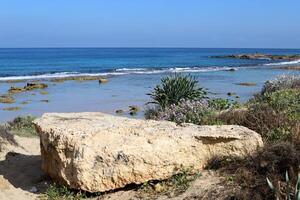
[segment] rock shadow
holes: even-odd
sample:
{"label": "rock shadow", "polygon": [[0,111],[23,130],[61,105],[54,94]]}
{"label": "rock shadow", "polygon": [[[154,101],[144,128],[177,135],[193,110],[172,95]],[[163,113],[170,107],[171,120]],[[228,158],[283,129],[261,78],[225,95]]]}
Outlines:
{"label": "rock shadow", "polygon": [[44,193],[47,188],[47,184],[49,179],[46,174],[42,171],[41,166],[41,155],[26,155],[13,152],[8,152],[4,160],[0,162],[0,174],[16,188],[20,188],[29,192],[34,193]]}

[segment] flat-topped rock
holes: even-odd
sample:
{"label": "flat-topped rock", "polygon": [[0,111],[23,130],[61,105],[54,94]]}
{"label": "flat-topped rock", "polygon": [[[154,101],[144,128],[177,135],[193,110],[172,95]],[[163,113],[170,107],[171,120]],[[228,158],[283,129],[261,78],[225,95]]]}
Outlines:
{"label": "flat-topped rock", "polygon": [[166,179],[184,170],[196,171],[202,169],[211,157],[226,155],[243,156],[250,154],[263,145],[261,137],[255,132],[240,126],[201,126],[186,124],[178,126],[173,122],[132,119],[100,113],[49,113],[34,121],[41,139],[42,169],[56,181],[72,188],[93,192],[102,192],[120,188],[132,183],[139,184],[151,180],[159,180]]}

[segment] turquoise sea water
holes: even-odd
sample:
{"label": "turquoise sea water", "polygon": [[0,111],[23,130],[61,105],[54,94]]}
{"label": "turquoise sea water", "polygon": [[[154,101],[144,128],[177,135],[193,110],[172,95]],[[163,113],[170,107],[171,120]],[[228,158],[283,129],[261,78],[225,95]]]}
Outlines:
{"label": "turquoise sea water", "polygon": [[[222,59],[210,57],[218,55],[253,53],[257,52],[269,54],[300,54],[300,50],[276,49],[166,49],[129,48],[113,49],[106,48],[90,49],[74,49],[63,48],[59,49],[0,49],[0,80],[33,79],[86,75],[97,75],[110,76],[107,84],[99,85],[97,81],[87,81],[83,82],[69,81],[57,84],[49,82],[48,95],[41,95],[39,91],[17,94],[15,104],[0,104],[0,121],[6,121],[18,115],[25,115],[30,114],[38,116],[45,112],[64,112],[97,111],[112,113],[117,109],[127,109],[131,105],[137,105],[144,108],[148,98],[147,94],[158,83],[161,77],[175,72],[192,74],[198,79],[201,86],[207,88],[218,97],[226,97],[228,92],[235,92],[240,97],[239,101],[245,101],[255,93],[259,91],[264,82],[281,74],[299,74],[299,72],[276,69],[273,67],[285,65],[297,65],[300,61],[285,62],[260,59],[256,60]],[[0,83],[0,94],[5,94],[11,85],[22,86],[26,83],[9,84],[5,83]],[[251,87],[239,86],[235,84],[240,82],[255,82],[258,86]],[[19,111],[3,111],[2,108],[16,106],[22,107]],[[30,101],[29,105],[20,104],[24,101]],[[233,68],[237,70],[233,72],[227,70]],[[49,100],[49,104],[41,101],[41,100]],[[236,97],[228,97],[233,99]]]}

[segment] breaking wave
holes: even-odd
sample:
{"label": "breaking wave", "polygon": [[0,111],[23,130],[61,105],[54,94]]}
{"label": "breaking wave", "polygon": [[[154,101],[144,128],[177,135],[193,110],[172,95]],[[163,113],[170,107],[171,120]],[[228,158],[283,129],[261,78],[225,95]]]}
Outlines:
{"label": "breaking wave", "polygon": [[196,73],[207,72],[220,71],[237,70],[237,68],[229,67],[173,67],[171,68],[121,68],[106,72],[94,73],[67,72],[48,73],[37,75],[12,76],[0,77],[0,81],[19,80],[45,79],[62,78],[72,77],[91,76],[116,76],[132,74],[150,74],[171,73]]}
{"label": "breaking wave", "polygon": [[300,62],[300,58],[299,60],[289,61],[282,62],[276,63],[271,63],[265,64],[263,65],[270,66],[277,66],[286,65],[290,65],[299,64]]}

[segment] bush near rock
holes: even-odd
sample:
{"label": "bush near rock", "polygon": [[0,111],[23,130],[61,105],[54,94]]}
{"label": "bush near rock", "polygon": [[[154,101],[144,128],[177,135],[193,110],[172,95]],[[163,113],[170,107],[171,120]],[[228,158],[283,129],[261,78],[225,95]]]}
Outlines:
{"label": "bush near rock", "polygon": [[174,123],[165,121],[141,120],[124,118],[100,113],[49,113],[34,121],[41,140],[42,169],[56,181],[71,188],[94,192],[102,192],[117,189],[133,183],[140,184],[150,180],[162,180],[188,169],[194,173],[204,167],[209,158],[215,155],[231,155],[241,157],[250,154],[263,145],[261,137],[255,132],[241,126],[200,126],[189,124],[178,126]]}

